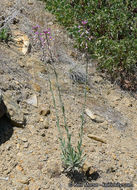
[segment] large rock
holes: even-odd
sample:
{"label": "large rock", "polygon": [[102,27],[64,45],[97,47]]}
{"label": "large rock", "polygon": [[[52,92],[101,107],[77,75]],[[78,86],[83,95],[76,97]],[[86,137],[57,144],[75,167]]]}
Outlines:
{"label": "large rock", "polygon": [[3,101],[2,92],[0,90],[0,118],[5,114],[7,110],[5,105]]}
{"label": "large rock", "polygon": [[2,113],[5,114],[6,112],[6,116],[10,119],[12,124],[15,126],[19,127],[23,127],[25,124],[25,119],[24,115],[19,106],[11,97],[12,96],[8,95],[3,94],[2,99],[4,106],[5,104],[6,111]]}
{"label": "large rock", "polygon": [[10,47],[14,50],[21,53],[21,54],[25,55],[29,52],[31,47],[30,44],[28,36],[21,31],[20,31],[16,29],[11,28],[12,35],[12,39],[13,43],[10,44]]}

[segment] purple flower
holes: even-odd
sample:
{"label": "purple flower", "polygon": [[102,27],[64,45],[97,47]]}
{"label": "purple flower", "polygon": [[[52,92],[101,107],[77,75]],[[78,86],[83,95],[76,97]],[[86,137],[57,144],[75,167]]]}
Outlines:
{"label": "purple flower", "polygon": [[89,22],[87,21],[82,21],[81,23],[84,25],[85,25]]}
{"label": "purple flower", "polygon": [[44,30],[43,32],[44,34],[48,34],[49,31],[48,30]]}
{"label": "purple flower", "polygon": [[40,33],[37,31],[34,33],[37,35]]}
{"label": "purple flower", "polygon": [[49,28],[43,31],[43,33],[47,35],[47,34],[51,34],[50,30],[52,29]]}
{"label": "purple flower", "polygon": [[41,27],[38,25],[37,25],[32,28],[35,30],[39,28]]}

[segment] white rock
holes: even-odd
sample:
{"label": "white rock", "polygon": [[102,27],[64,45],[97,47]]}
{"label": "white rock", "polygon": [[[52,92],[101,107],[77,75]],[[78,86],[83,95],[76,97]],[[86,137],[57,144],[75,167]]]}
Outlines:
{"label": "white rock", "polygon": [[37,97],[35,94],[33,95],[26,101],[27,103],[36,107],[38,106],[38,102]]}
{"label": "white rock", "polygon": [[94,122],[99,123],[103,123],[105,121],[103,117],[93,113],[92,111],[87,108],[85,111],[85,112]]}

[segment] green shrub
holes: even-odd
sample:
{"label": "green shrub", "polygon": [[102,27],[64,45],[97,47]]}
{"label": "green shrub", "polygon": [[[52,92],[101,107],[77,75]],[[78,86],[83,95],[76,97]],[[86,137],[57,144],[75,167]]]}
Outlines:
{"label": "green shrub", "polygon": [[[119,80],[119,81],[123,87],[135,90],[137,85],[135,72],[137,71],[137,64],[136,47],[137,41],[136,37],[137,31],[136,27],[137,21],[136,12],[137,14],[137,1],[125,0],[56,0],[52,1],[50,0],[46,0],[46,9],[47,9],[56,15],[58,21],[64,25],[68,30],[70,34],[77,41],[76,46],[83,50],[85,49],[85,45],[82,45],[88,43],[88,52],[94,57],[98,59],[98,68],[109,73],[111,77],[114,81]],[[87,35],[80,36],[78,32],[79,30],[78,26],[81,24],[81,21],[89,21],[85,26],[85,30],[89,32]],[[128,84],[126,87],[126,80]]]}
{"label": "green shrub", "polygon": [[0,31],[0,41],[2,41],[7,42],[9,37],[8,30],[6,28],[2,28]]}

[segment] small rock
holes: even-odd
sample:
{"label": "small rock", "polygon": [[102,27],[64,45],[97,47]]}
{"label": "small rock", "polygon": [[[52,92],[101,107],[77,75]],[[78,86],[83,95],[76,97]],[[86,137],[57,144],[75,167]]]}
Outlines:
{"label": "small rock", "polygon": [[30,104],[36,107],[38,106],[38,102],[37,97],[35,94],[33,95],[28,99],[27,100],[26,102],[29,104]]}
{"label": "small rock", "polygon": [[0,180],[8,181],[9,179],[9,177],[0,177]]}
{"label": "small rock", "polygon": [[17,144],[16,148],[19,149],[20,149],[20,144]]}
{"label": "small rock", "polygon": [[13,25],[14,23],[14,25],[19,23],[19,19],[16,17],[15,17],[12,22]]}
{"label": "small rock", "polygon": [[89,175],[91,175],[96,172],[97,172],[94,168],[90,167],[89,171]]}
{"label": "small rock", "polygon": [[87,162],[85,162],[82,167],[82,171],[85,173],[90,169],[91,165]]}
{"label": "small rock", "polygon": [[33,5],[33,1],[32,0],[28,0],[28,5]]}
{"label": "small rock", "polygon": [[41,87],[36,83],[34,83],[33,82],[32,87],[36,92],[40,92],[41,91]]}
{"label": "small rock", "polygon": [[48,22],[48,24],[49,26],[53,25],[53,22]]}
{"label": "small rock", "polygon": [[22,111],[17,103],[11,98],[11,94],[3,94],[3,100],[5,105],[7,109],[7,117],[9,117],[9,120],[10,118],[12,124],[18,127],[24,127],[26,120]]}
{"label": "small rock", "polygon": [[95,140],[106,144],[106,140],[105,140],[100,137],[90,134],[88,134],[88,137]]}
{"label": "small rock", "polygon": [[50,110],[49,106],[45,105],[41,105],[39,110],[41,111],[39,111],[40,115],[45,116],[49,115],[50,114]]}
{"label": "small rock", "polygon": [[10,150],[12,146],[11,145],[7,145],[6,148],[8,150]]}
{"label": "small rock", "polygon": [[89,176],[96,172],[96,169],[93,168],[90,163],[86,162],[85,162],[82,167],[82,171],[88,176]]}
{"label": "small rock", "polygon": [[112,154],[113,159],[116,160],[117,160],[117,158],[116,154]]}
{"label": "small rock", "polygon": [[22,147],[27,148],[29,147],[29,143],[27,142],[23,144],[25,145]]}
{"label": "small rock", "polygon": [[105,121],[103,117],[96,114],[93,114],[92,111],[87,108],[85,111],[85,112],[94,122],[99,123],[103,123]]}
{"label": "small rock", "polygon": [[25,170],[21,167],[23,166],[17,165],[16,168],[17,170],[21,171]]}
{"label": "small rock", "polygon": [[46,119],[43,123],[44,128],[47,129],[49,128],[49,121],[47,120]]}
{"label": "small rock", "polygon": [[25,142],[29,141],[24,137],[23,137],[20,139],[24,142]]}
{"label": "small rock", "polygon": [[44,130],[40,132],[42,134],[39,134],[43,137],[45,137],[45,131]]}
{"label": "small rock", "polygon": [[44,120],[42,117],[38,120],[41,122],[45,121]]}
{"label": "small rock", "polygon": [[28,177],[24,176],[22,176],[21,179],[17,180],[19,183],[26,184],[28,185],[30,180],[29,179]]}
{"label": "small rock", "polygon": [[113,167],[109,167],[106,172],[107,173],[112,173],[116,171]]}

